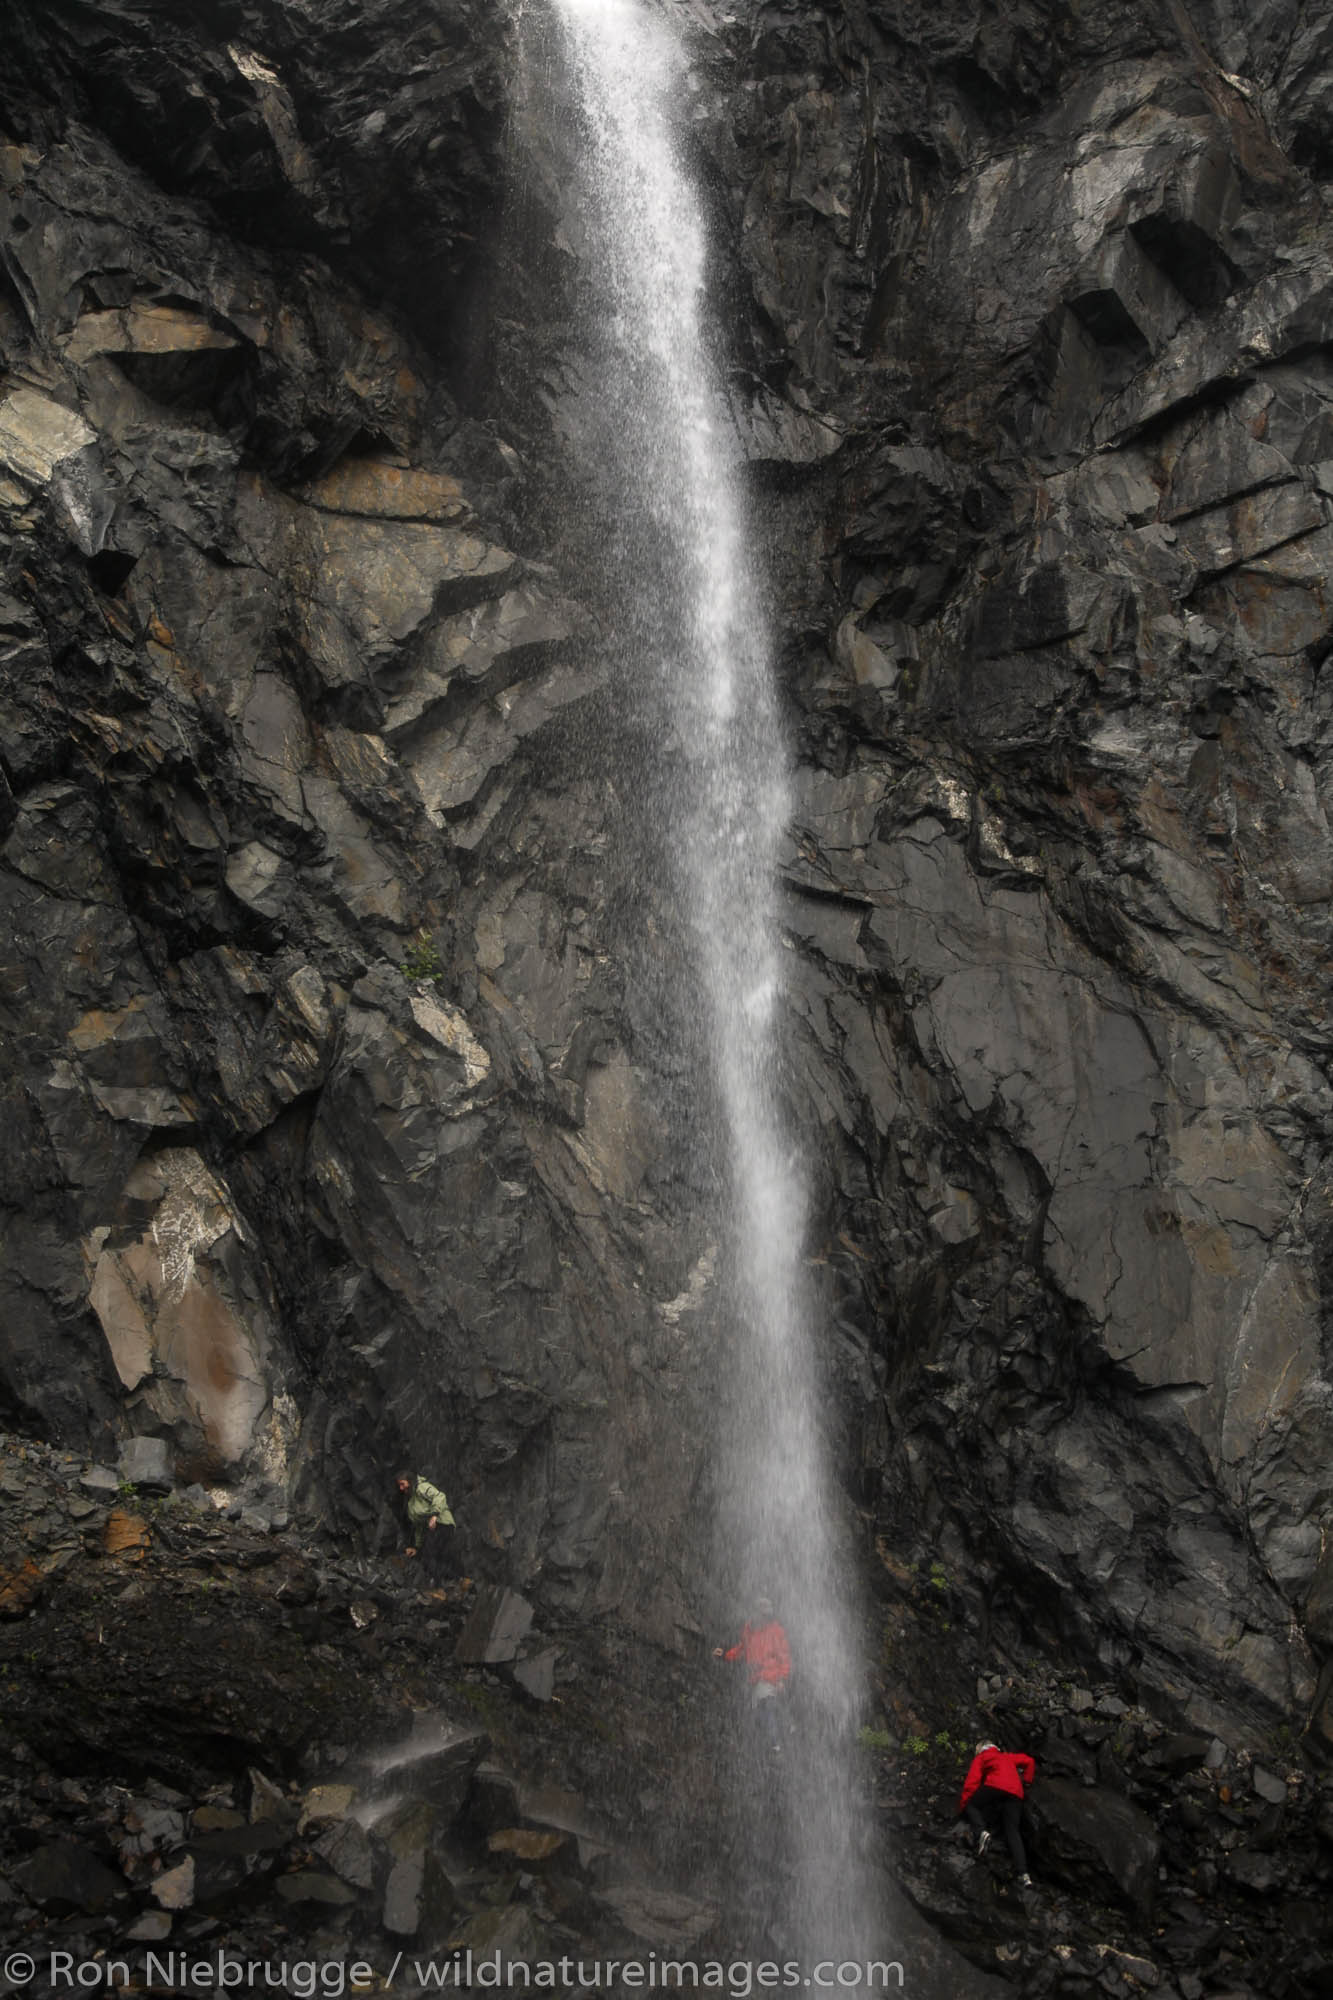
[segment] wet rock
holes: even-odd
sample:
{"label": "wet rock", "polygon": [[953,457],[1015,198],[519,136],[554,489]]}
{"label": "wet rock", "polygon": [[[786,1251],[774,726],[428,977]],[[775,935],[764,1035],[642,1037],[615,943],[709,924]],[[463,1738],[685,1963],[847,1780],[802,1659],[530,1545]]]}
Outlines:
{"label": "wet rock", "polygon": [[314,1850],[342,1880],[357,1888],[369,1890],[375,1885],[375,1860],[369,1836],[355,1820],[347,1819],[338,1823],[314,1843]]}
{"label": "wet rock", "polygon": [[330,1909],[346,1908],[357,1902],[357,1890],[335,1876],[308,1869],[301,1869],[279,1877],[275,1885],[276,1893],[285,1903],[299,1905],[308,1904]]}
{"label": "wet rock", "polygon": [[306,1793],[301,1803],[298,1825],[298,1832],[342,1821],[351,1811],[357,1796],[355,1786],[335,1783],[316,1786]]}
{"label": "wet rock", "polygon": [[165,1911],[178,1911],[191,1908],[194,1901],[195,1877],[195,1863],[192,1856],[187,1855],[184,1859],[158,1876],[151,1885],[152,1896]]}
{"label": "wet rock", "polygon": [[518,1661],[513,1668],[513,1677],[516,1684],[534,1701],[545,1703],[553,1699],[555,1680],[555,1667],[558,1654],[554,1649],[548,1649],[529,1658]]}
{"label": "wet rock", "polygon": [[153,1847],[169,1847],[181,1844],[184,1840],[186,1824],[184,1813],[173,1807],[161,1804],[149,1797],[134,1801],[126,1810],[123,1824],[133,1834],[140,1836]]}
{"label": "wet rock", "polygon": [[58,466],[73,458],[94,440],[94,432],[74,411],[34,389],[17,387],[0,402],[0,464],[25,485],[42,486],[50,482]]}
{"label": "wet rock", "polygon": [[270,1823],[233,1825],[200,1832],[197,1812],[189,1844],[189,1857],[194,1863],[194,1905],[210,1911],[228,1907],[241,1890],[272,1874],[285,1843],[285,1831]]}
{"label": "wet rock", "polygon": [[273,1822],[279,1823],[296,1819],[298,1810],[281,1787],[263,1772],[252,1768],[247,1774],[250,1782],[250,1799],[249,1816],[252,1823]]}
{"label": "wet rock", "polygon": [[415,1937],[421,1924],[425,1873],[425,1852],[418,1851],[400,1858],[394,1862],[387,1879],[381,1917],[382,1926],[391,1936]]}
{"label": "wet rock", "polygon": [[567,1844],[567,1836],[561,1833],[540,1832],[534,1829],[506,1828],[491,1834],[487,1840],[488,1851],[498,1854],[508,1854],[530,1866],[550,1860]]}
{"label": "wet rock", "polygon": [[1154,1991],[1160,1987],[1162,1980],[1158,1967],[1149,1960],[1101,1943],[1097,1948],[1097,1954],[1113,1972],[1130,1983],[1130,1990],[1140,1989]]}
{"label": "wet rock", "polygon": [[481,1729],[467,1727],[426,1712],[416,1718],[408,1734],[368,1759],[376,1784],[427,1802],[445,1825],[458,1813],[467,1795],[480,1762],[489,1747],[489,1736]]}
{"label": "wet rock", "polygon": [[542,1929],[531,1910],[516,1905],[506,1909],[488,1911],[470,1918],[458,1931],[459,1948],[473,1952],[474,1958],[502,1968],[511,1960],[529,1962],[542,1957],[549,1948]]}
{"label": "wet rock", "polygon": [[124,1562],[138,1561],[150,1545],[151,1537],[147,1524],[143,1518],[122,1507],[111,1510],[103,1529],[102,1542],[106,1552]]}
{"label": "wet rock", "polygon": [[1144,1765],[1175,1778],[1206,1763],[1211,1741],[1208,1737],[1184,1732],[1170,1732],[1161,1737],[1143,1752],[1142,1759]]}
{"label": "wet rock", "polygon": [[516,1593],[505,1587],[491,1587],[478,1591],[475,1603],[455,1647],[455,1657],[464,1664],[498,1664],[515,1659],[532,1622],[534,1608]]}
{"label": "wet rock", "polygon": [[1140,1914],[1152,1909],[1160,1842],[1152,1820],[1131,1801],[1102,1787],[1082,1787],[1058,1777],[1044,1778],[1031,1794],[1028,1805],[1039,1834],[1041,1867],[1059,1879],[1098,1893],[1115,1893]]}
{"label": "wet rock", "polygon": [[30,1859],[14,1870],[14,1881],[24,1897],[56,1916],[75,1912],[101,1914],[130,1893],[126,1881],[85,1848],[71,1841],[56,1841],[40,1846]]}
{"label": "wet rock", "polygon": [[662,1949],[682,1949],[704,1938],[717,1922],[718,1912],[715,1907],[679,1895],[637,1884],[597,1892],[594,1899],[599,1906],[608,1910],[630,1935]]}
{"label": "wet rock", "polygon": [[171,1935],[173,1923],[172,1916],[167,1910],[146,1911],[135,1919],[125,1930],[124,1935],[127,1941],[142,1942],[152,1944],[163,1941]]}
{"label": "wet rock", "polygon": [[[539,1611],[685,1648],[701,1619],[700,1444],[711,1414],[712,1203],[678,1134],[684,1062],[662,1029],[662,976],[684,963],[672,894],[625,824],[651,816],[611,745],[639,724],[607,689],[617,618],[574,555],[558,428],[597,397],[596,358],[578,352],[579,230],[542,231],[545,134],[532,147],[532,256],[504,258],[494,229],[504,157],[541,119],[508,25],[480,8],[331,8],[314,29],[264,1],[227,27],[192,3],[145,27],[131,0],[101,7],[95,35],[21,0],[6,27],[0,507],[12,554],[0,594],[0,988],[13,1055],[0,1134],[4,1407],[104,1458],[127,1430],[159,1433],[199,1489],[262,1468],[347,1550],[382,1546],[385,1468],[437,1445],[418,1387],[445,1384],[479,1550]],[[1282,3],[1155,10],[1120,0],[1104,10],[898,10],[891,37],[857,11],[699,13],[689,127],[719,224],[737,451],[762,498],[803,849],[791,858],[790,1106],[807,1154],[837,1486],[941,1539],[999,1658],[1041,1633],[1075,1674],[1133,1671],[1167,1727],[1254,1743],[1309,1714],[1327,1632],[1322,1483],[1331,1434],[1320,1318],[1328,1257],[1328,496],[1328,25]],[[252,1739],[258,1681],[209,1669],[194,1718],[136,1691],[72,1719],[91,1753],[284,1764],[309,1721],[287,1713]],[[2,1550],[0,1604],[38,1632],[64,1592],[35,1544]],[[1101,1761],[1169,1813],[1185,1750],[1142,1765],[1110,1748]],[[420,929],[438,940],[441,980],[414,995],[399,963]],[[654,939],[647,974],[625,934]]]}
{"label": "wet rock", "polygon": [[14,1618],[23,1616],[35,1605],[41,1592],[45,1573],[41,1565],[27,1557],[15,1567],[0,1567],[0,1617]]}
{"label": "wet rock", "polygon": [[130,1438],[122,1449],[119,1462],[119,1477],[128,1484],[154,1491],[170,1491],[175,1482],[169,1444],[165,1439],[143,1435]]}

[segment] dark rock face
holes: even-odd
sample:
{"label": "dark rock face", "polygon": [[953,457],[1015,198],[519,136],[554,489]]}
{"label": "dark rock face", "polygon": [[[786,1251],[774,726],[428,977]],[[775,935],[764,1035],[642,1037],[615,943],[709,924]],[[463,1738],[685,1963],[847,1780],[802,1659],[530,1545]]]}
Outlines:
{"label": "dark rock face", "polygon": [[1072,1879],[1076,1886],[1090,1878],[1094,1889],[1109,1887],[1143,1915],[1152,1912],[1160,1845],[1151,1819],[1130,1801],[1104,1789],[1051,1776],[1045,1777],[1035,1793],[1034,1809],[1045,1850],[1051,1855],[1055,1872]]}
{"label": "dark rock face", "polygon": [[1312,176],[1302,74],[1266,25],[1111,7],[1090,20],[1030,8],[1001,36],[962,6],[915,24],[841,21],[828,39],[767,15],[737,163],[747,191],[740,253],[780,344],[768,376],[844,438],[820,466],[783,478],[773,505],[786,524],[817,494],[824,541],[821,644],[795,602],[789,660],[807,757],[788,873],[805,962],[808,1117],[826,1128],[831,1235],[887,1362],[935,1543],[1049,1617],[1161,1687],[1182,1663],[1244,1709],[1308,1713],[1313,1663],[1297,1624],[1321,1551],[1322,1508],[1306,1469],[1326,1452],[1327,1034],[1322,976],[1330,875],[1322,585],[1329,515],[1321,480],[1325,206]]}
{"label": "dark rock face", "polygon": [[[224,1484],[270,1515],[290,1504],[362,1552],[390,1538],[385,1476],[410,1457],[450,1491],[470,1568],[552,1613],[615,1619],[678,1651],[718,1609],[705,1546],[716,1232],[687,1131],[706,1094],[681,1069],[661,973],[681,928],[623,770],[636,725],[617,697],[602,578],[568,490],[562,440],[596,416],[596,360],[579,346],[577,221],[564,212],[566,120],[536,89],[516,25],[476,6],[49,4],[14,0],[0,64],[0,1002],[8,1051],[0,1132],[0,1413],[111,1460],[129,1435],[165,1441],[177,1480]],[[680,9],[697,61],[689,129],[712,210],[736,430],[770,562],[800,801],[783,866],[791,957],[792,1110],[813,1161],[829,1402],[853,1537],[875,1526],[948,1566],[957,1628],[980,1656],[1056,1647],[1116,1678],[1171,1726],[1240,1748],[1280,1727],[1328,1751],[1329,1171],[1330,638],[1333,28],[1288,4],[948,5]]]}

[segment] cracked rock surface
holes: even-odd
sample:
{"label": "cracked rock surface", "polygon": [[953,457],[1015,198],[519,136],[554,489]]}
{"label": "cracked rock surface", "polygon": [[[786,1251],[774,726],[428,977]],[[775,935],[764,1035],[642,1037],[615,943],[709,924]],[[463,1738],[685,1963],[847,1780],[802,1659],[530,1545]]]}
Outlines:
{"label": "cracked rock surface", "polygon": [[[674,753],[622,700],[603,509],[572,489],[565,442],[598,421],[565,117],[511,17],[471,4],[12,0],[0,37],[0,1122],[0,1411],[10,1426],[109,1464],[131,1436],[165,1443],[170,1471],[368,1561],[390,1543],[386,1474],[410,1460],[446,1484],[478,1579],[670,1661],[688,1660],[729,1610],[707,1558],[719,1266],[711,1187],[690,1139],[711,1111],[687,1035],[681,921],[647,820]],[[1330,1361],[1330,553],[1333,549],[1333,27],[1289,0],[1142,1],[803,5],[676,8],[693,58],[687,139],[707,195],[734,441],[766,556],[797,803],[782,858],[791,1112],[811,1162],[811,1259],[831,1432],[876,1653],[877,1539],[949,1575],[958,1658],[1056,1661],[1176,1733],[1252,1758],[1286,1730],[1310,1785],[1333,1747]],[[1216,1869],[1218,1894],[1244,1900],[1287,1852],[1280,1826]],[[1106,1955],[1067,1969],[1067,1992],[1147,1979]],[[1303,1906],[1320,1882],[1314,1845],[1289,1876]],[[1305,1960],[1273,1992],[1320,1991]],[[1063,1784],[1105,1782],[1075,1756]]]}

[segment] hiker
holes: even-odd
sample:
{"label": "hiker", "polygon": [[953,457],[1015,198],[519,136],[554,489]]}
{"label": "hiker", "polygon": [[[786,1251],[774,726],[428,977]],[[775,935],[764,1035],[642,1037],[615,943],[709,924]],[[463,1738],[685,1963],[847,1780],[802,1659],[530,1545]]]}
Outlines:
{"label": "hiker", "polygon": [[1037,1772],[1034,1760],[1028,1754],[1001,1751],[992,1741],[980,1741],[968,1771],[959,1800],[959,1812],[978,1835],[978,1856],[986,1853],[997,1821],[1003,1833],[1021,1887],[1032,1886],[1020,1832],[1023,1799]]}
{"label": "hiker", "polygon": [[752,1712],[766,1747],[773,1755],[781,1755],[781,1711],[790,1678],[790,1651],[786,1631],[775,1616],[771,1600],[761,1596],[754,1601],[754,1619],[743,1626],[740,1640],[729,1649],[714,1648],[714,1658],[743,1662],[747,1666]]}
{"label": "hiker", "polygon": [[406,1497],[406,1513],[409,1532],[413,1537],[413,1544],[404,1550],[409,1558],[420,1556],[424,1580],[428,1586],[438,1585],[454,1568],[451,1536],[456,1524],[444,1493],[421,1475],[401,1471],[396,1478],[398,1492]]}

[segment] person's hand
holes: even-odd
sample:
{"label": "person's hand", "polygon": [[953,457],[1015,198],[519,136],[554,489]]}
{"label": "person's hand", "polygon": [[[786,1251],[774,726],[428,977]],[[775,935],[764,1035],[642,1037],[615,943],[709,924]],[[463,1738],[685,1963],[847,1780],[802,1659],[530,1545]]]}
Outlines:
{"label": "person's hand", "polygon": [[417,1553],[416,1547],[407,1547],[404,1552],[406,1557],[411,1558],[415,1557]]}
{"label": "person's hand", "polygon": [[428,1524],[429,1528],[433,1530],[438,1527],[438,1518],[436,1515],[432,1515],[429,1520]]}
{"label": "person's hand", "polygon": [[713,1656],[716,1660],[724,1657],[724,1649],[719,1646],[713,1649]]}

